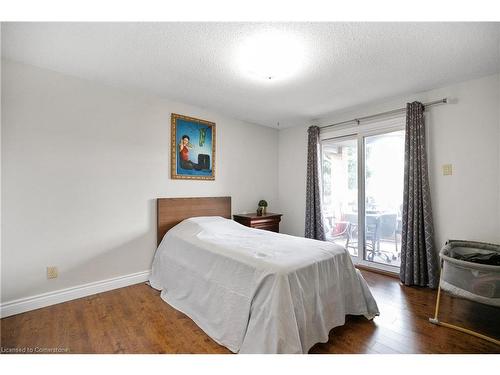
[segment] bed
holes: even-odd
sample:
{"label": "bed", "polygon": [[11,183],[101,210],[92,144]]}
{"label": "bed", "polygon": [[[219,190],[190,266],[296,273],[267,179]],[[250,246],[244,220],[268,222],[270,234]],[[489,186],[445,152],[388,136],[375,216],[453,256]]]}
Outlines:
{"label": "bed", "polygon": [[330,329],[344,324],[346,315],[363,315],[368,319],[373,319],[379,312],[377,305],[362,275],[354,267],[347,251],[342,247],[332,243],[296,237],[247,227],[230,220],[231,206],[230,197],[214,198],[158,198],[158,238],[160,243],[154,258],[150,280],[151,287],[161,291],[161,298],[171,306],[187,315],[206,333],[214,340],[235,353],[306,353],[316,342],[327,342]]}

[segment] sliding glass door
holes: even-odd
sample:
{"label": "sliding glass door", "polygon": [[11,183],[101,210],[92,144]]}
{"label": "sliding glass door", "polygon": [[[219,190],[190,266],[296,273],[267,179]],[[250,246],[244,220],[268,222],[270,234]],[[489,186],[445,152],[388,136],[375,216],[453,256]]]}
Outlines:
{"label": "sliding glass door", "polygon": [[347,248],[355,262],[379,268],[397,271],[400,264],[401,234],[401,218],[403,191],[404,165],[404,131],[401,124],[396,126],[365,129],[353,134],[329,138],[322,141],[323,205],[326,235],[328,240]]}
{"label": "sliding glass door", "polygon": [[352,256],[358,256],[357,235],[358,188],[357,168],[358,170],[357,155],[357,138],[344,138],[331,141],[323,145],[323,206],[325,223],[325,228],[327,240],[332,241],[340,245],[346,246]]}
{"label": "sliding glass door", "polygon": [[364,216],[365,260],[399,267],[400,263],[401,219],[403,196],[404,158],[404,130],[364,137]]}

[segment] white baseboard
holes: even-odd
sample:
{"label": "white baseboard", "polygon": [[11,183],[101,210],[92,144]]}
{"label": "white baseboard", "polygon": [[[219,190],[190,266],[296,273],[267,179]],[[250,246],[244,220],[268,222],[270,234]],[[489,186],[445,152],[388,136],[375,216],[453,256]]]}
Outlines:
{"label": "white baseboard", "polygon": [[0,305],[0,317],[2,318],[32,310],[56,304],[91,295],[139,283],[149,280],[150,270],[140,272],[99,281],[59,290],[5,302]]}

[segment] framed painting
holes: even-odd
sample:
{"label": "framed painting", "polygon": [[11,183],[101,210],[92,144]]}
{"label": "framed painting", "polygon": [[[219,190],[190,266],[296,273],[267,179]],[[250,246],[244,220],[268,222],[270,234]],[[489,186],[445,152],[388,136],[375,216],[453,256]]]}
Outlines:
{"label": "framed painting", "polygon": [[171,115],[171,179],[215,180],[215,157],[216,125],[212,122],[173,113]]}

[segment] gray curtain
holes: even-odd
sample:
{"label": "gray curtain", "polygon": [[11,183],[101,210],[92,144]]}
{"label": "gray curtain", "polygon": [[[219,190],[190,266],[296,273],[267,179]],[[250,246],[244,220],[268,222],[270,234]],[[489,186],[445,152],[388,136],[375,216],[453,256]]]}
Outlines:
{"label": "gray curtain", "polygon": [[426,150],[424,108],[421,102],[407,103],[406,117],[404,184],[404,190],[402,220],[402,234],[400,279],[406,285],[426,286],[436,288],[439,282],[438,256],[434,244],[433,234],[434,236]]}
{"label": "gray curtain", "polygon": [[320,173],[321,169],[320,162],[320,128],[316,126],[310,126],[308,130],[308,148],[307,171],[306,202],[305,227],[305,237],[321,240],[325,240],[325,236],[322,216],[320,186]]}

